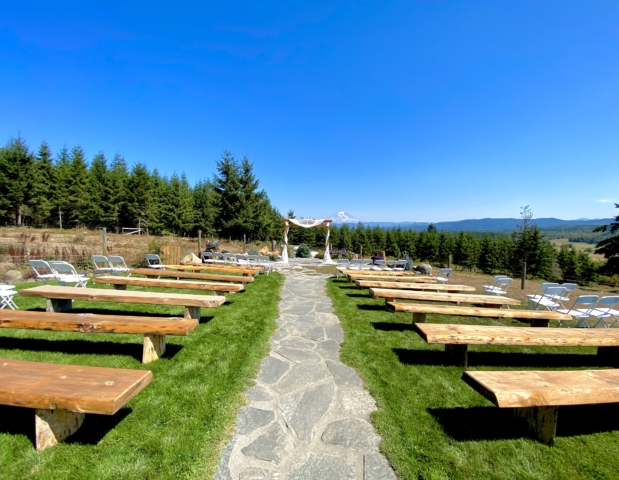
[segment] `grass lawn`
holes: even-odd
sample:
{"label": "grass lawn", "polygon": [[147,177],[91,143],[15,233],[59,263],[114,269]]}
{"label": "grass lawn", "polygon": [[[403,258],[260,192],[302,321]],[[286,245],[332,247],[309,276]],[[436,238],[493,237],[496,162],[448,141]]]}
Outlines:
{"label": "grass lawn", "polygon": [[[551,448],[527,437],[510,410],[497,408],[461,380],[464,368],[444,365],[444,346],[427,344],[410,329],[412,314],[386,312],[383,301],[370,298],[367,290],[360,290],[343,279],[328,279],[327,289],[346,335],[341,352],[342,360],[359,371],[371,393],[377,401],[379,410],[373,415],[374,424],[384,440],[381,447],[401,479],[506,478],[619,478],[619,404],[560,408],[556,445]],[[469,370],[517,370],[609,368],[596,357],[594,348],[526,347],[503,347],[469,346]],[[428,322],[527,326],[516,321],[428,315]]]}
{"label": "grass lawn", "polygon": [[[34,424],[33,409],[0,406],[0,478],[82,479],[155,478],[211,478],[216,470],[221,450],[231,434],[238,409],[246,401],[242,392],[250,386],[262,359],[268,352],[268,338],[276,328],[277,308],[284,276],[274,273],[268,276],[261,275],[242,292],[227,296],[228,302],[221,307],[203,310],[200,325],[186,337],[167,336],[167,352],[163,358],[147,365],[141,365],[143,337],[138,335],[90,334],[0,329],[0,357],[55,363],[152,370],[154,380],[114,416],[88,415],[80,430],[61,444],[41,452],[35,450],[32,443]],[[75,301],[75,312],[164,316],[183,316],[183,307],[84,302]],[[15,300],[20,309],[45,309],[45,299],[15,296]],[[176,293],[201,294],[194,290],[172,290]],[[32,282],[19,285],[18,289],[35,286]],[[138,287],[128,287],[129,290],[145,290]]]}

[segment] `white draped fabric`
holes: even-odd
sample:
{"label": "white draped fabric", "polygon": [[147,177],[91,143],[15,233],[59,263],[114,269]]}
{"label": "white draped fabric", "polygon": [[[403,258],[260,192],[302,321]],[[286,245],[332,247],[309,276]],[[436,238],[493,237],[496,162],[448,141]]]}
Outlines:
{"label": "white draped fabric", "polygon": [[323,264],[334,264],[330,256],[329,248],[330,226],[331,220],[319,219],[283,219],[285,224],[284,239],[284,246],[282,250],[282,263],[288,263],[288,232],[291,224],[303,228],[324,227],[327,231],[326,235],[325,250],[323,258]]}

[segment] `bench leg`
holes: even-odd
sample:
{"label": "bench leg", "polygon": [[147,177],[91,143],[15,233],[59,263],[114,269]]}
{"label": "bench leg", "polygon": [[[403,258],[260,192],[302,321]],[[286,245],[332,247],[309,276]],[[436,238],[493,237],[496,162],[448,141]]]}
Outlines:
{"label": "bench leg", "polygon": [[412,322],[415,323],[426,323],[426,313],[419,313],[415,312],[414,314],[413,312]]}
{"label": "bench leg", "polygon": [[145,364],[152,362],[159,359],[165,353],[166,349],[166,335],[152,335],[148,334],[144,336],[143,353],[142,363]]}
{"label": "bench leg", "polygon": [[195,307],[187,306],[189,307],[185,307],[185,312],[184,317],[186,318],[190,318],[195,319],[199,321],[201,317],[201,307]]}
{"label": "bench leg", "polygon": [[455,366],[468,367],[468,354],[467,345],[457,344],[445,344],[445,353],[447,357],[447,364]]}
{"label": "bench leg", "polygon": [[516,408],[514,411],[514,416],[525,421],[531,434],[537,439],[546,445],[553,446],[555,442],[558,413],[558,407],[551,407],[541,406],[539,407]]}
{"label": "bench leg", "polygon": [[72,305],[73,299],[60,299],[48,298],[46,302],[46,312],[66,312],[72,310]]}
{"label": "bench leg", "polygon": [[606,346],[598,347],[597,354],[599,356],[601,356],[608,360],[611,365],[616,368],[619,364],[619,347]]}
{"label": "bench leg", "polygon": [[539,327],[543,328],[545,327],[549,327],[549,320],[541,319],[531,319],[531,327]]}
{"label": "bench leg", "polygon": [[127,285],[115,284],[113,286],[115,290],[127,290]]}
{"label": "bench leg", "polygon": [[387,307],[387,304],[390,302],[394,302],[397,300],[394,298],[385,298],[385,307]]}
{"label": "bench leg", "polygon": [[53,410],[41,409],[35,409],[35,444],[37,450],[42,450],[53,446],[76,432],[80,427],[84,420],[85,414],[72,412],[60,409]]}

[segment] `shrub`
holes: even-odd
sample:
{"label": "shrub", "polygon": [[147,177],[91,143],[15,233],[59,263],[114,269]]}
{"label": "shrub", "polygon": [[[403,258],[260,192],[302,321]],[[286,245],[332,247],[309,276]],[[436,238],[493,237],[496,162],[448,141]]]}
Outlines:
{"label": "shrub", "polygon": [[296,253],[296,257],[299,258],[311,258],[311,252],[310,247],[306,244],[301,244],[298,248]]}
{"label": "shrub", "polygon": [[159,255],[161,252],[161,248],[164,246],[156,240],[158,239],[153,238],[149,243],[148,248],[148,253]]}
{"label": "shrub", "polygon": [[257,249],[253,248],[251,248],[250,250],[249,248],[248,255],[255,255],[255,256],[259,255],[259,253]]}

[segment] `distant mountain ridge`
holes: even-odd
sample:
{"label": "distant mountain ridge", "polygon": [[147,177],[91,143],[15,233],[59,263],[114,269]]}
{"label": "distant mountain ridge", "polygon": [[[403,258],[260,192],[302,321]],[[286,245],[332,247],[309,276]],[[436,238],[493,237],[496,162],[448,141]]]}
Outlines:
{"label": "distant mountain ridge", "polygon": [[[457,221],[443,222],[432,222],[438,230],[453,231],[510,231],[515,229],[522,224],[522,219],[516,218],[485,218],[481,219],[469,219]],[[549,228],[561,226],[589,226],[594,227],[602,225],[607,225],[614,221],[614,218],[598,219],[590,219],[564,220],[550,217],[552,218],[545,218],[531,219],[531,224],[536,225],[540,228]],[[411,228],[417,230],[422,230],[427,228],[431,222],[360,222],[365,226],[373,227],[377,226],[388,229],[397,228]],[[343,221],[340,216],[332,215],[335,224],[342,224],[346,223],[355,225],[360,221],[354,220]],[[350,216],[345,214],[346,217],[353,218]]]}

